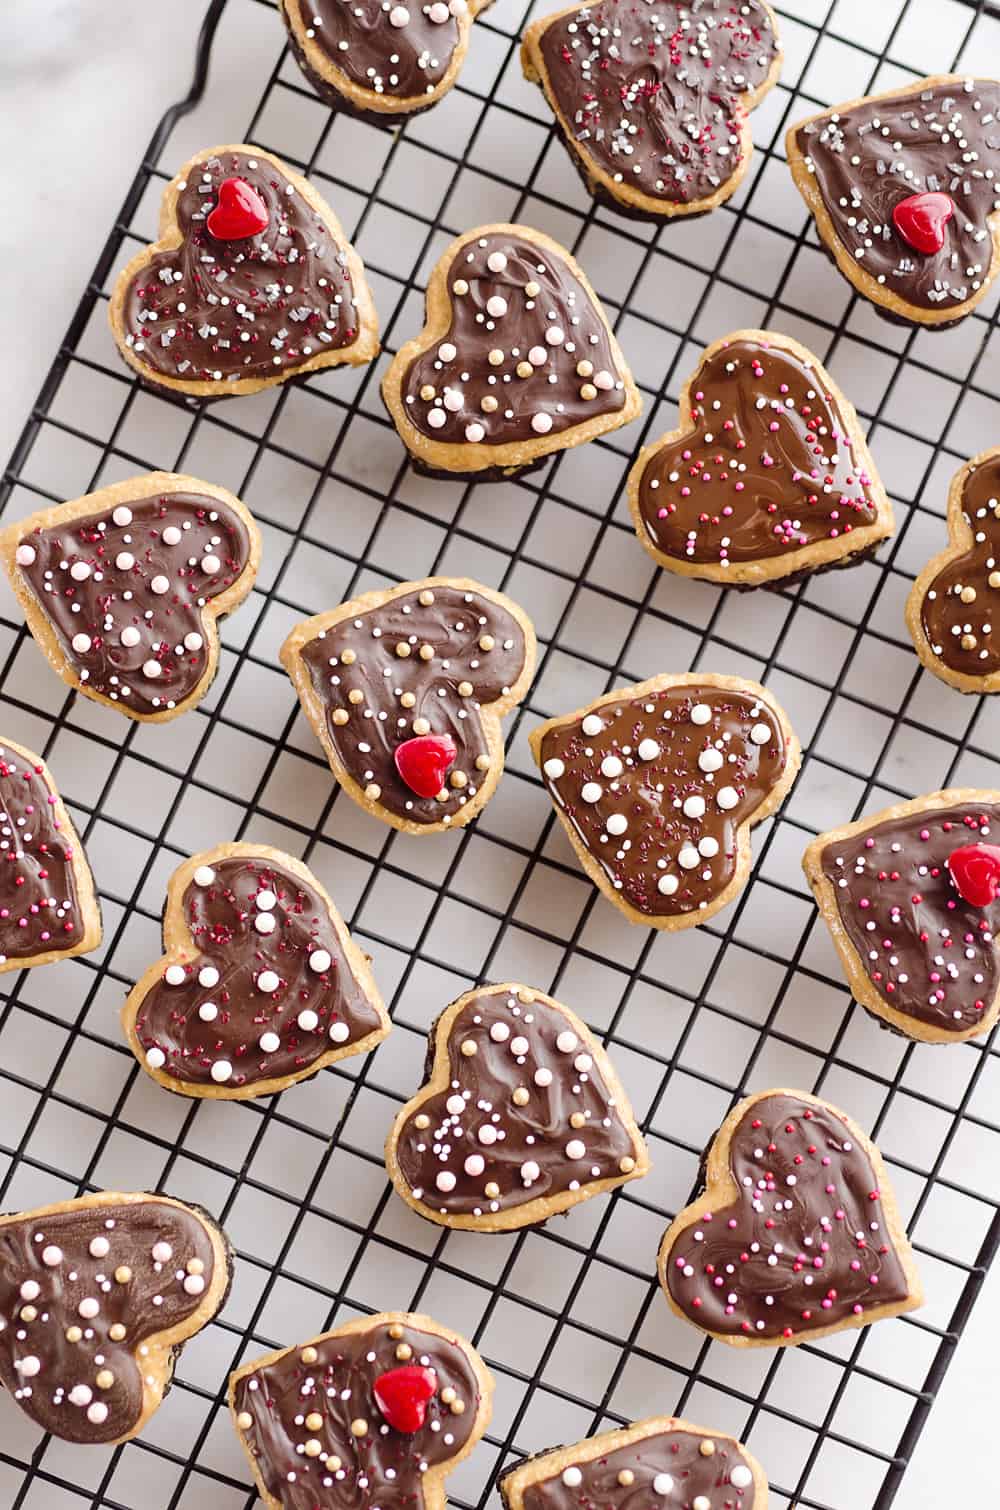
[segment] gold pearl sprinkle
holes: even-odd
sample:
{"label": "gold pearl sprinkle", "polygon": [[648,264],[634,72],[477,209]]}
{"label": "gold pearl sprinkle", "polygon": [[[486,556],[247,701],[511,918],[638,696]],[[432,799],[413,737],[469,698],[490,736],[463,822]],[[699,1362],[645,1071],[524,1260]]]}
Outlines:
{"label": "gold pearl sprinkle", "polygon": [[443,787],[437,792],[435,800],[442,804],[446,803],[449,799],[449,793],[447,787]]}
{"label": "gold pearl sprinkle", "polygon": [[395,1351],[396,1358],[404,1362],[408,1360],[412,1357],[412,1349],[408,1343],[399,1343]]}
{"label": "gold pearl sprinkle", "polygon": [[420,396],[423,401],[428,402],[432,401],[436,396],[436,390],[433,385],[425,384],[420,388]]}
{"label": "gold pearl sprinkle", "polygon": [[400,700],[402,707],[411,708],[416,704],[416,696],[411,692],[404,692],[401,696]]}
{"label": "gold pearl sprinkle", "polygon": [[716,1450],[716,1443],[710,1438],[704,1438],[699,1445],[699,1452],[704,1457],[709,1457],[713,1456]]}
{"label": "gold pearl sprinkle", "polygon": [[354,664],[357,658],[355,651],[348,648],[343,651],[341,657],[341,663],[344,665],[350,665]]}
{"label": "gold pearl sprinkle", "polygon": [[525,285],[525,293],[530,298],[535,298],[541,291],[540,285],[536,281],[532,280]]}
{"label": "gold pearl sprinkle", "polygon": [[630,1487],[634,1482],[635,1475],[633,1471],[629,1469],[622,1469],[617,1476],[618,1484],[624,1487]]}
{"label": "gold pearl sprinkle", "polygon": [[[416,1128],[420,1130],[426,1130],[430,1125],[430,1119],[427,1114],[421,1113],[414,1118]],[[392,1336],[401,1336],[403,1331],[393,1329],[390,1334]]]}
{"label": "gold pearl sprinkle", "polygon": [[321,1429],[323,1422],[322,1416],[317,1412],[312,1412],[305,1418],[305,1426],[310,1432],[315,1432]]}
{"label": "gold pearl sprinkle", "polygon": [[488,755],[484,754],[478,756],[475,763],[477,770],[482,772],[488,770],[491,764],[491,760]]}
{"label": "gold pearl sprinkle", "polygon": [[349,702],[355,705],[360,704],[364,699],[364,694],[361,689],[355,688],[350,691],[348,695]]}
{"label": "gold pearl sprinkle", "polygon": [[126,1329],[124,1325],[120,1323],[116,1323],[109,1329],[109,1335],[112,1340],[116,1341],[120,1341],[124,1339],[126,1335]]}
{"label": "gold pearl sprinkle", "polygon": [[467,785],[467,777],[463,771],[453,771],[450,777],[450,783],[453,788],[461,789]]}
{"label": "gold pearl sprinkle", "polygon": [[472,682],[464,680],[458,684],[458,693],[463,697],[468,697],[472,696],[474,690]]}
{"label": "gold pearl sprinkle", "polygon": [[411,647],[407,641],[401,641],[396,644],[395,653],[398,657],[404,659],[409,657],[411,653]]}
{"label": "gold pearl sprinkle", "polygon": [[527,1088],[523,1087],[516,1087],[512,1094],[513,1103],[518,1106],[522,1106],[527,1105],[530,1099],[530,1094]]}
{"label": "gold pearl sprinkle", "polygon": [[372,782],[366,785],[364,793],[366,799],[375,802],[381,797],[381,787],[376,783]]}
{"label": "gold pearl sprinkle", "polygon": [[430,723],[426,718],[418,717],[413,721],[413,730],[416,735],[423,735],[429,733],[430,729]]}
{"label": "gold pearl sprinkle", "polygon": [[339,1471],[342,1466],[342,1461],[337,1455],[331,1455],[327,1457],[325,1466],[330,1472],[335,1473]]}
{"label": "gold pearl sprinkle", "polygon": [[453,292],[459,296],[463,296],[469,292],[469,283],[464,279],[456,279],[453,285]]}
{"label": "gold pearl sprinkle", "polygon": [[26,1305],[20,1310],[20,1318],[26,1322],[34,1321],[37,1317],[37,1311],[35,1307],[30,1305]]}
{"label": "gold pearl sprinkle", "polygon": [[486,634],[481,637],[479,641],[479,648],[485,652],[491,651],[495,645],[495,641],[493,636]]}
{"label": "gold pearl sprinkle", "polygon": [[995,589],[1000,588],[1000,571],[992,571],[988,578],[988,584],[990,587]]}
{"label": "gold pearl sprinkle", "polygon": [[486,1184],[484,1193],[491,1200],[498,1198],[500,1194],[500,1190],[499,1185],[495,1182],[491,1181]]}
{"label": "gold pearl sprinkle", "polygon": [[362,1418],[357,1418],[351,1422],[350,1428],[352,1435],[359,1438],[365,1436],[368,1431],[368,1424],[366,1420]]}
{"label": "gold pearl sprinkle", "polygon": [[432,646],[426,643],[420,646],[419,653],[420,659],[426,662],[432,660],[434,655],[434,651]]}
{"label": "gold pearl sprinkle", "polygon": [[570,1125],[575,1129],[580,1129],[586,1125],[586,1116],[581,1112],[575,1112],[570,1119]]}
{"label": "gold pearl sprinkle", "polygon": [[115,1280],[121,1284],[126,1284],[130,1282],[133,1276],[131,1268],[125,1265],[116,1268],[114,1276]]}
{"label": "gold pearl sprinkle", "polygon": [[534,1003],[536,999],[535,994],[526,988],[521,986],[517,993],[518,1001],[523,1005],[530,1005]]}
{"label": "gold pearl sprinkle", "polygon": [[455,1415],[460,1415],[464,1413],[466,1407],[464,1401],[460,1399],[455,1399],[450,1404],[450,1412]]}
{"label": "gold pearl sprinkle", "polygon": [[104,1390],[109,1390],[113,1385],[115,1381],[115,1377],[113,1373],[110,1369],[102,1369],[96,1376],[96,1383],[99,1389]]}
{"label": "gold pearl sprinkle", "polygon": [[485,395],[481,400],[480,405],[482,412],[491,413],[497,410],[499,402],[497,398],[492,395]]}
{"label": "gold pearl sprinkle", "polygon": [[594,371],[593,364],[588,360],[581,360],[576,367],[576,374],[582,378],[588,378],[592,376]]}
{"label": "gold pearl sprinkle", "polygon": [[442,1390],[440,1396],[442,1403],[449,1406],[456,1398],[456,1392],[453,1387],[448,1386]]}
{"label": "gold pearl sprinkle", "polygon": [[322,1450],[322,1444],[317,1438],[312,1438],[307,1440],[304,1446],[304,1452],[307,1457],[314,1458],[319,1456]]}
{"label": "gold pearl sprinkle", "polygon": [[580,393],[580,397],[586,401],[591,401],[597,397],[597,389],[592,383],[586,382],[581,386]]}
{"label": "gold pearl sprinkle", "polygon": [[332,716],[333,723],[337,726],[344,726],[349,720],[349,714],[347,710],[340,708],[335,710]]}
{"label": "gold pearl sprinkle", "polygon": [[526,379],[532,376],[534,372],[534,367],[529,361],[521,361],[517,364],[516,371],[516,375],[522,379]]}
{"label": "gold pearl sprinkle", "polygon": [[[396,1340],[403,1336],[403,1327],[398,1323],[393,1323],[389,1329],[389,1337]],[[425,1119],[423,1125],[429,1125],[429,1119]],[[417,1125],[421,1125],[421,1120],[418,1116],[417,1121]]]}
{"label": "gold pearl sprinkle", "polygon": [[420,592],[418,601],[423,606],[429,606],[434,603],[435,599],[433,591],[429,589],[425,589]]}
{"label": "gold pearl sprinkle", "polygon": [[619,1164],[619,1168],[622,1173],[631,1173],[635,1168],[635,1159],[627,1155],[620,1159]]}
{"label": "gold pearl sprinkle", "polygon": [[249,1430],[253,1424],[253,1419],[250,1412],[242,1411],[237,1414],[236,1423],[239,1429],[245,1431]]}
{"label": "gold pearl sprinkle", "polygon": [[974,634],[964,634],[961,639],[961,647],[965,650],[972,650],[976,648],[978,642]]}
{"label": "gold pearl sprinkle", "polygon": [[189,1260],[186,1266],[186,1273],[193,1275],[200,1275],[204,1273],[204,1265],[203,1261],[196,1257]]}
{"label": "gold pearl sprinkle", "polygon": [[318,1353],[315,1347],[311,1346],[305,1346],[300,1355],[302,1363],[309,1365],[316,1363],[318,1359]]}
{"label": "gold pearl sprinkle", "polygon": [[490,350],[488,357],[488,361],[490,365],[495,367],[501,365],[504,360],[504,354],[502,350],[495,348]]}
{"label": "gold pearl sprinkle", "polygon": [[465,1039],[461,1045],[461,1053],[466,1057],[471,1057],[476,1055],[478,1051],[476,1042],[471,1039]]}
{"label": "gold pearl sprinkle", "polygon": [[82,1330],[79,1326],[73,1325],[68,1328],[66,1332],[66,1339],[71,1343],[77,1343],[81,1340],[83,1335]]}
{"label": "gold pearl sprinkle", "polygon": [[965,604],[971,604],[976,600],[977,594],[975,589],[970,586],[962,588],[960,595],[961,601]]}

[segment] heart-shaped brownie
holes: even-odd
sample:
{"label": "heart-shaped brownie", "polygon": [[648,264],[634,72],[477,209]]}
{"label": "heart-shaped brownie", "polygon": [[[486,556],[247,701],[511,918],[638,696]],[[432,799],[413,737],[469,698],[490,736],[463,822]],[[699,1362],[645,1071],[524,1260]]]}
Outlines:
{"label": "heart-shaped brownie", "polygon": [[391,1028],[366,956],[355,944],[327,892],[302,862],[271,847],[253,843],[227,843],[186,860],[170,878],[163,928],[165,953],[134,986],[121,1013],[128,1042],[142,1066],[167,1088],[189,1096],[244,1099],[280,1091],[340,1059],[373,1049]]}
{"label": "heart-shaped brownie", "polygon": [[909,1244],[879,1151],[850,1118],[825,1101],[805,1093],[781,1089],[756,1093],[733,1107],[707,1152],[704,1193],[678,1214],[664,1236],[659,1255],[659,1279],[673,1312],[719,1340],[738,1346],[779,1346],[796,1344],[917,1308],[924,1298]]}
{"label": "heart-shaped brownie", "polygon": [[601,1044],[574,1013],[553,999],[523,986],[503,984],[469,990],[442,1013],[431,1031],[425,1083],[397,1115],[386,1144],[386,1166],[397,1191],[417,1213],[441,1225],[487,1232],[509,1231],[533,1225],[648,1172],[649,1157],[627,1097]]}
{"label": "heart-shaped brownie", "polygon": [[783,710],[763,687],[740,678],[696,673],[662,675],[606,695],[586,707],[540,725],[530,736],[531,748],[557,812],[581,864],[601,890],[631,921],[662,929],[680,929],[704,923],[738,894],[748,879],[751,861],[749,829],[780,807],[798,772],[801,748]]}
{"label": "heart-shaped brownie", "polygon": [[55,961],[90,952],[101,943],[102,931],[100,909],[86,855],[48,768],[38,755],[9,740],[0,742],[0,973]]}
{"label": "heart-shaped brownie", "polygon": [[45,509],[0,530],[0,553],[35,640],[59,676],[83,694],[139,721],[164,722],[195,706],[207,692],[220,659],[217,621],[238,606],[251,592],[259,565],[261,545],[257,526],[245,506],[228,491],[186,475],[158,472],[131,479],[67,503]]}
{"label": "heart-shaped brownie", "polygon": [[280,9],[298,65],[319,95],[337,110],[371,123],[391,127],[435,104],[455,84],[468,48],[473,21],[493,0],[434,0],[426,4],[356,0],[347,6],[339,0],[279,0]]}
{"label": "heart-shaped brownie", "polygon": [[572,255],[548,236],[524,226],[501,224],[480,227],[455,239],[436,265],[427,284],[425,329],[397,352],[383,379],[382,395],[414,464],[429,475],[465,475],[483,481],[508,479],[542,464],[554,452],[570,448],[629,423],[641,411],[641,399],[598,298]]}
{"label": "heart-shaped brownie", "polygon": [[469,1342],[423,1315],[392,1312],[356,1319],[307,1343],[274,1352],[242,1366],[230,1376],[229,1399],[233,1420],[267,1510],[346,1510],[350,1507],[382,1507],[386,1510],[445,1510],[445,1480],[480,1440],[491,1416],[493,1379]]}
{"label": "heart-shaped brownie", "polygon": [[633,217],[654,220],[708,212],[731,197],[746,174],[753,153],[750,114],[777,81],[782,64],[775,14],[764,0],[704,0],[695,6],[686,0],[597,0],[597,4],[575,4],[534,21],[525,32],[521,55],[525,78],[542,86],[569,154],[590,193],[599,201]]}
{"label": "heart-shaped brownie", "polygon": [[1000,634],[995,634],[996,616],[993,605],[1000,611],[1000,448],[994,448],[973,458],[958,471],[950,486],[947,515],[948,545],[923,568],[909,595],[906,608],[906,621],[920,661],[933,673],[962,692],[989,693],[1000,690]]}
{"label": "heart-shaped brownie", "polygon": [[297,624],[281,649],[281,659],[338,780],[355,802],[394,827],[416,835],[468,823],[489,799],[503,771],[504,751],[500,719],[525,696],[534,672],[536,641],[530,620],[509,598],[468,579],[429,578],[386,591],[375,591]]}
{"label": "heart-shaped brownie", "polygon": [[231,1253],[224,1233],[205,1212],[163,1195],[99,1193],[0,1218],[0,1383],[41,1429],[72,1442],[102,1444],[126,1441],[142,1430],[169,1388],[176,1357],[185,1342],[211,1321],[224,1303],[231,1279]]}
{"label": "heart-shaped brownie", "polygon": [[994,934],[1000,922],[1000,906],[969,884],[956,885],[969,870],[965,855],[952,866],[955,853],[1000,841],[1000,791],[952,789],[917,798],[819,836],[807,849],[802,864],[841,959],[855,1000],[904,1036],[928,1042],[955,1042],[983,1033],[993,1026],[1000,1014],[1000,983]]}
{"label": "heart-shaped brownie", "polygon": [[204,150],[188,161],[163,192],[159,240],[133,257],[117,279],[108,308],[112,331],[122,357],[151,387],[207,398],[253,393],[299,374],[331,366],[368,363],[379,351],[377,318],[362,263],[333,212],[309,182],[270,153],[242,144]]}
{"label": "heart-shaped brownie", "polygon": [[952,326],[981,303],[1000,270],[1000,221],[995,181],[1000,169],[1000,135],[995,126],[1000,107],[1000,80],[947,75],[920,79],[906,88],[847,102],[790,127],[786,139],[787,156],[796,183],[814,217],[822,241],[854,288],[893,318],[931,327]]}
{"label": "heart-shaped brownie", "polygon": [[868,556],[894,530],[893,509],[870,456],[856,412],[816,358],[791,337],[743,329],[712,344],[681,392],[678,428],[642,451],[629,476],[628,494],[638,539],[659,564],[680,574],[731,586],[779,585],[819,570],[850,565]]}
{"label": "heart-shaped brownie", "polygon": [[768,1510],[768,1489],[764,1471],[746,1448],[736,1439],[677,1418],[659,1416],[521,1460],[504,1469],[498,1484],[505,1510],[580,1510],[581,1506],[600,1506],[602,1510],[635,1510],[639,1506],[662,1506],[664,1510]]}

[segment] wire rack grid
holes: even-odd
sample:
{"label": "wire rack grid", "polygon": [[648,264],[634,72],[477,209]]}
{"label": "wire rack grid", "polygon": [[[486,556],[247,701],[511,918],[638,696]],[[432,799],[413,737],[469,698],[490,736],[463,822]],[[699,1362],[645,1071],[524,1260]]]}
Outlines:
{"label": "wire rack grid", "polygon": [[[757,157],[735,201],[704,220],[656,230],[592,207],[518,66],[517,43],[531,6],[503,0],[477,25],[460,85],[433,111],[391,134],[332,115],[304,84],[286,50],[273,0],[211,0],[191,92],[157,130],[3,480],[11,517],[155,466],[183,469],[231,487],[253,507],[265,535],[265,564],[252,597],[224,628],[219,677],[202,709],[166,726],[134,726],[70,693],[43,668],[8,590],[0,596],[0,728],[45,754],[79,823],[102,895],[106,940],[97,955],[6,978],[0,1011],[0,1203],[16,1210],[98,1188],[156,1188],[207,1204],[227,1226],[238,1252],[234,1292],[222,1316],[186,1348],[171,1398],[138,1442],[84,1453],[34,1432],[11,1402],[0,1408],[0,1498],[14,1510],[237,1510],[255,1499],[223,1402],[227,1372],[241,1360],[377,1308],[425,1308],[475,1340],[498,1378],[496,1413],[484,1443],[450,1481],[455,1505],[480,1510],[509,1458],[656,1411],[676,1411],[741,1436],[769,1468],[777,1510],[887,1510],[1000,1240],[1000,1064],[991,1040],[940,1051],[884,1034],[853,1004],[798,867],[807,839],[831,823],[951,782],[1000,787],[997,705],[953,693],[920,671],[902,627],[901,606],[913,574],[941,540],[947,476],[1000,428],[995,296],[953,333],[923,335],[882,324],[826,264],[783,162],[783,128],[808,110],[949,66],[1000,72],[1000,9],[968,0],[790,0],[779,7],[787,55],[782,81],[754,117]],[[476,487],[415,477],[379,404],[378,369],[327,374],[218,407],[149,396],[118,363],[106,330],[106,300],[117,269],[153,234],[162,185],[183,159],[207,143],[246,139],[302,168],[332,202],[368,266],[389,352],[418,327],[427,272],[451,235],[481,222],[522,219],[552,233],[580,257],[608,308],[646,399],[643,420],[516,483]],[[812,345],[860,407],[902,523],[875,563],[770,594],[728,594],[655,571],[635,542],[621,495],[630,455],[672,421],[678,388],[704,345],[729,328],[770,324]],[[738,1095],[779,1083],[821,1092],[871,1128],[887,1157],[929,1291],[922,1312],[790,1351],[737,1352],[702,1340],[659,1300],[652,1274],[661,1229],[690,1194],[702,1147]],[[715,923],[679,936],[628,928],[582,878],[533,771],[524,736],[537,719],[666,668],[732,671],[768,681],[807,746],[801,777],[783,812],[756,835],[752,884]],[[262,839],[304,856],[326,883],[373,959],[396,1029],[376,1053],[261,1103],[190,1102],[163,1093],[138,1070],[116,1029],[121,995],[155,954],[166,878],[183,855],[226,838]],[[508,772],[489,808],[468,831],[421,842],[385,830],[338,794],[275,657],[290,624],[355,592],[432,572],[466,573],[508,591],[532,613],[542,644],[536,685],[509,725]],[[566,999],[607,1042],[652,1146],[653,1174],[540,1230],[496,1239],[436,1231],[390,1196],[380,1154],[387,1123],[418,1080],[426,1028],[447,1000],[479,979],[523,979]]]}

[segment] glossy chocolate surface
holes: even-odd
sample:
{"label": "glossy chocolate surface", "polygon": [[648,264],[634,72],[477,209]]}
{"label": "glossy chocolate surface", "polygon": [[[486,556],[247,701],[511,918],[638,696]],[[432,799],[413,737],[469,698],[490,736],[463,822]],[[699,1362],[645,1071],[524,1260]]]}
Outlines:
{"label": "glossy chocolate surface", "polygon": [[84,936],[85,922],[73,868],[76,839],[64,829],[56,813],[56,794],[45,778],[43,767],[0,744],[0,963],[31,958],[54,951],[73,949]]}
{"label": "glossy chocolate surface", "polygon": [[446,73],[461,35],[458,17],[467,13],[466,0],[437,0],[433,3],[385,4],[377,0],[293,0],[287,2],[296,7],[307,36],[352,83],[376,94],[408,99],[432,92]]}
{"label": "glossy chocolate surface", "polygon": [[990,676],[1000,670],[1000,633],[994,633],[1000,601],[1000,456],[994,456],[967,474],[962,499],[962,508],[973,534],[973,548],[949,560],[930,584],[921,604],[921,621],[930,648],[949,670],[972,678]]}
{"label": "glossy chocolate surface", "polygon": [[[652,1434],[594,1457],[583,1456],[554,1474],[525,1486],[522,1497],[523,1510],[650,1510],[650,1506],[662,1506],[667,1510],[695,1504],[701,1495],[713,1510],[764,1510],[754,1485],[753,1472],[738,1443],[724,1436],[714,1437],[677,1429]],[[513,1502],[501,1479],[501,1491],[508,1506]]]}

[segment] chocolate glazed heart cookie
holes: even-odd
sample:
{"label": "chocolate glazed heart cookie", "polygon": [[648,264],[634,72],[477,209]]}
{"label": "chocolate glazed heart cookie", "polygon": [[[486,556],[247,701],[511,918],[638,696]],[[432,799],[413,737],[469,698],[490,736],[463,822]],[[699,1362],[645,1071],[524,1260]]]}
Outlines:
{"label": "chocolate glazed heart cookie", "polygon": [[576,4],[533,22],[525,32],[521,55],[525,78],[542,86],[569,154],[594,198],[635,218],[654,220],[708,212],[731,197],[748,171],[752,153],[750,114],[777,81],[782,63],[775,16],[764,0],[705,0],[696,6],[685,0],[600,0],[595,4]]}
{"label": "chocolate glazed heart cookie", "polygon": [[739,678],[691,673],[663,675],[601,697],[589,706],[540,725],[530,736],[531,748],[558,815],[582,865],[600,890],[632,922],[669,930],[692,927],[708,920],[739,893],[749,876],[751,857],[749,829],[779,808],[799,771],[800,745],[782,709],[762,686]]}
{"label": "chocolate glazed heart cookie", "polygon": [[262,548],[258,528],[245,506],[230,492],[186,475],[154,472],[41,511],[0,531],[0,554],[33,636],[52,666],[75,690],[138,721],[164,722],[197,705],[214,679],[219,659],[218,620],[237,607],[252,590]]}
{"label": "chocolate glazed heart cookie", "polygon": [[281,658],[339,782],[358,805],[394,827],[415,835],[467,824],[490,798],[504,769],[501,720],[526,694],[534,672],[536,640],[530,620],[513,601],[468,579],[429,578],[385,591],[373,592],[297,624],[281,649]]}
{"label": "chocolate glazed heart cookie", "polygon": [[244,144],[207,149],[195,155],[165,187],[158,240],[133,258],[118,277],[109,306],[111,329],[123,359],[153,388],[207,398],[253,393],[299,374],[347,363],[355,366],[372,360],[379,351],[377,318],[361,260],[350,245],[336,216],[308,181],[271,154]]}
{"label": "chocolate glazed heart cookie", "polygon": [[455,83],[467,52],[473,21],[493,0],[434,0],[424,4],[359,0],[347,6],[339,0],[280,0],[280,9],[298,65],[319,95],[337,110],[376,125],[391,127],[435,104]]}
{"label": "chocolate glazed heart cookie", "polygon": [[206,1213],[164,1195],[99,1193],[0,1218],[0,1382],[31,1420],[44,1430],[73,1443],[111,1444],[126,1441],[141,1432],[169,1388],[175,1360],[185,1342],[210,1322],[223,1305],[230,1285],[232,1258],[224,1233]]}
{"label": "chocolate glazed heart cookie", "polygon": [[962,467],[951,482],[947,512],[948,546],[931,560],[917,578],[906,604],[906,622],[921,663],[944,681],[963,692],[988,693],[1000,690],[1000,634],[994,634],[1000,602],[1000,447],[979,454]]}
{"label": "chocolate glazed heart cookie", "polygon": [[264,1504],[271,1510],[357,1510],[358,1506],[399,1510],[445,1510],[445,1480],[476,1445],[490,1420],[494,1382],[474,1348],[464,1339],[423,1315],[393,1312],[360,1318],[303,1344],[273,1352],[240,1367],[230,1377],[228,1404]]}
{"label": "chocolate glazed heart cookie", "polygon": [[611,1510],[635,1510],[638,1505],[661,1506],[666,1510],[768,1510],[768,1488],[765,1473],[747,1449],[732,1437],[677,1418],[659,1416],[516,1462],[504,1470],[498,1484],[505,1510],[578,1510],[581,1505]]}
{"label": "chocolate glazed heart cookie", "polygon": [[835,944],[855,999],[884,1023],[909,1038],[932,1043],[957,1042],[989,1031],[1000,1014],[1000,985],[995,938],[1000,909],[995,900],[1000,873],[1000,791],[951,789],[914,799],[819,836],[806,850],[802,865]]}
{"label": "chocolate glazed heart cookie", "polygon": [[813,354],[788,336],[743,329],[712,344],[681,392],[679,427],[642,451],[629,476],[629,501],[639,541],[660,565],[680,574],[735,587],[780,585],[819,570],[850,565],[868,556],[894,529],[893,511],[870,454],[856,412]]}
{"label": "chocolate glazed heart cookie", "polygon": [[45,964],[92,951],[101,943],[102,931],[100,909],[86,855],[47,766],[38,755],[8,740],[0,743],[0,848],[5,862],[0,866],[0,973]]}
{"label": "chocolate glazed heart cookie", "polygon": [[995,179],[1000,169],[1000,134],[996,124],[1000,103],[1000,80],[942,75],[921,79],[904,90],[853,100],[790,127],[785,142],[792,175],[817,223],[821,239],[843,273],[859,292],[896,320],[932,328],[948,327],[968,315],[984,299],[1000,268],[1000,219]]}
{"label": "chocolate glazed heart cookie", "polygon": [[384,401],[417,470],[433,475],[464,475],[479,481],[504,480],[539,466],[552,454],[620,428],[640,414],[641,399],[598,298],[572,255],[551,238],[525,226],[500,224],[481,227],[456,238],[433,269],[426,292],[426,321],[422,333],[399,349],[381,384]]}
{"label": "chocolate glazed heart cookie", "polygon": [[193,1097],[241,1099],[277,1092],[343,1058],[373,1049],[391,1027],[366,957],[357,946],[325,889],[302,862],[266,845],[230,842],[186,860],[171,877],[163,925],[165,955],[145,972],[122,1009],[123,1028],[139,1063],[165,1088]]}
{"label": "chocolate glazed heart cookie", "polygon": [[450,1005],[432,1027],[425,1084],[399,1112],[386,1144],[386,1167],[399,1195],[420,1215],[441,1225],[485,1232],[509,1231],[541,1223],[582,1201],[646,1174],[651,1164],[624,1090],[603,1047],[574,1013],[551,998],[524,986],[504,984],[472,989]]}
{"label": "chocolate glazed heart cookie", "polygon": [[754,1095],[734,1106],[708,1150],[704,1193],[680,1212],[665,1234],[659,1254],[659,1278],[672,1311],[716,1339],[737,1346],[790,1346],[917,1308],[924,1299],[912,1253],[879,1151],[848,1116],[817,1097],[790,1090],[771,1090]]}

